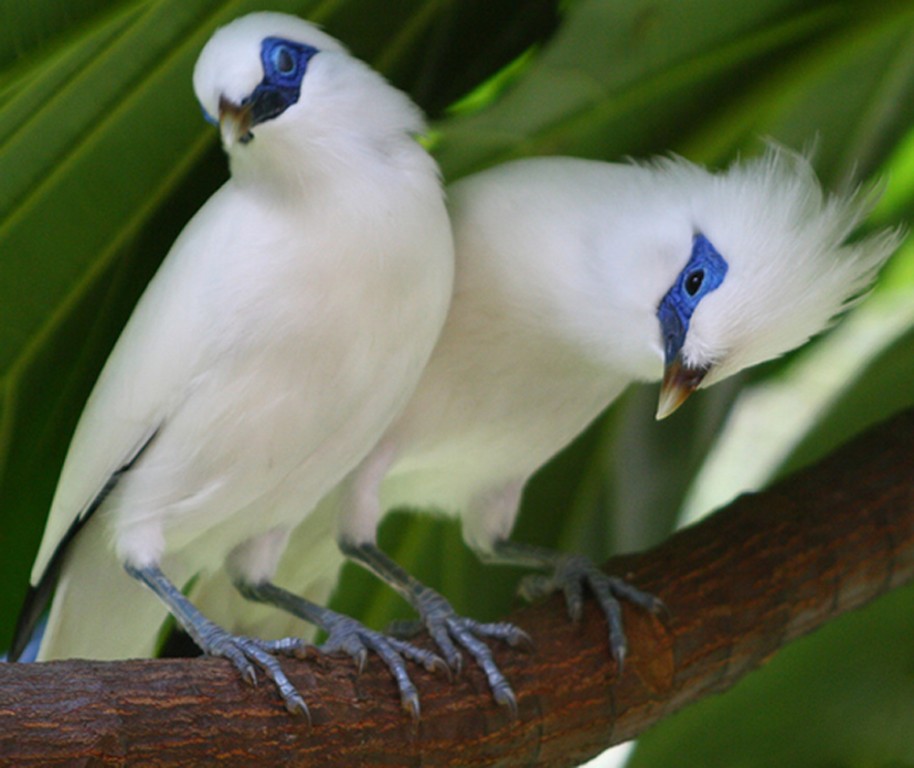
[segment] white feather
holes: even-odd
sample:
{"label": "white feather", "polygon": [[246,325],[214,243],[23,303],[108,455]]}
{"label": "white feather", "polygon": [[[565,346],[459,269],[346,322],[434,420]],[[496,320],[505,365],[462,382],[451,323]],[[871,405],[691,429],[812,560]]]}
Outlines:
{"label": "white feather", "polygon": [[452,241],[436,166],[412,136],[423,127],[420,114],[406,97],[308,23],[280,14],[252,14],[218,31],[202,52],[193,77],[197,95],[209,115],[218,115],[220,96],[239,103],[264,77],[259,48],[263,37],[278,36],[316,46],[297,102],[277,117],[253,127],[253,141],[228,145],[233,176],[188,223],[139,303],[102,372],[73,436],[31,580],[37,584],[65,532],[154,429],[157,434],[79,535],[65,565],[40,658],[79,655],[108,657],[147,654],[164,613],[154,596],[137,589],[120,568],[123,561],[139,567],[157,563],[181,586],[194,575],[217,571],[230,559],[230,569],[253,578],[272,574],[288,531],[366,454],[408,399],[438,335],[451,294]]}
{"label": "white feather", "polygon": [[[730,264],[724,284],[703,300],[693,317],[684,352],[691,363],[714,363],[705,381],[712,382],[795,348],[820,331],[871,283],[877,270],[898,244],[898,232],[882,232],[849,244],[848,237],[868,213],[872,197],[825,195],[805,158],[771,147],[764,156],[713,174],[678,157],[638,166],[559,158],[523,160],[503,165],[458,182],[448,191],[458,259],[454,299],[444,331],[412,400],[375,450],[339,491],[323,503],[340,506],[341,536],[354,542],[373,541],[380,517],[394,506],[461,514],[465,538],[480,551],[511,532],[525,481],[633,382],[659,380],[663,371],[663,348],[657,306],[689,258],[694,234],[703,232]],[[289,588],[307,585],[309,578],[295,572],[318,537],[307,520],[293,535],[278,580]]]}

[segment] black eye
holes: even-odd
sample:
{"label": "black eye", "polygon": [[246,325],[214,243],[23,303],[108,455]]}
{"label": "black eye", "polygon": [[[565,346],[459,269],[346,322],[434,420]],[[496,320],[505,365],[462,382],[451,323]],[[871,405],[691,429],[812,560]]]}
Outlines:
{"label": "black eye", "polygon": [[289,48],[285,46],[280,46],[273,52],[273,63],[278,73],[282,75],[290,75],[296,70],[296,60]]}
{"label": "black eye", "polygon": [[685,282],[685,289],[690,296],[695,296],[701,288],[705,275],[704,270],[699,269],[694,271],[687,276]]}

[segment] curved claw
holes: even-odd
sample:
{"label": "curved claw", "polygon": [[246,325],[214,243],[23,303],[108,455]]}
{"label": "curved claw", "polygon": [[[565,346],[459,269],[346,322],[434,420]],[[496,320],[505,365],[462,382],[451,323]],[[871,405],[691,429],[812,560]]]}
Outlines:
{"label": "curved claw", "polygon": [[513,647],[532,647],[532,640],[526,632],[507,622],[491,623],[482,623],[470,618],[458,615],[444,597],[430,589],[425,589],[419,598],[417,607],[428,630],[443,656],[457,675],[462,672],[463,657],[457,647],[464,649],[485,674],[491,691],[497,703],[508,708],[516,719],[517,713],[516,697],[510,685],[498,667],[485,640],[499,640]]}
{"label": "curved claw", "polygon": [[534,647],[533,641],[529,634],[515,625],[508,622],[498,622],[496,623],[478,624],[475,629],[487,637],[502,640],[512,647],[528,651],[532,651]]}
{"label": "curved claw", "polygon": [[608,623],[610,651],[621,673],[627,653],[627,642],[624,629],[620,601],[625,600],[655,615],[668,614],[665,604],[654,596],[634,587],[623,579],[603,573],[593,561],[583,555],[561,555],[555,562],[554,572],[550,575],[534,574],[522,580],[521,591],[524,596],[534,595],[538,597],[560,588],[564,593],[567,610],[572,621],[579,622],[582,615],[585,588],[589,589],[595,596]]}
{"label": "curved claw", "polygon": [[505,685],[493,691],[493,695],[497,703],[508,710],[513,721],[519,720],[519,710],[516,697],[510,686]]}
{"label": "curved claw", "polygon": [[[441,618],[437,617],[426,619],[426,625],[433,640],[441,653],[453,676],[458,677],[463,673],[463,658],[452,639],[453,628],[448,625],[447,618]],[[459,642],[459,638],[454,637]]]}
{"label": "curved claw", "polygon": [[597,569],[597,573],[608,580],[614,594],[619,598],[634,604],[655,615],[668,614],[668,610],[663,601],[651,594],[638,589],[619,577],[608,576]]}
{"label": "curved claw", "polygon": [[664,601],[658,598],[654,597],[653,604],[649,611],[664,623],[669,622],[671,618],[671,611]]}
{"label": "curved claw", "polygon": [[234,635],[213,625],[208,634],[205,650],[208,654],[225,658],[233,664],[246,682],[253,686],[258,683],[254,663],[274,682],[287,710],[291,713],[304,716],[310,729],[311,725],[310,712],[304,700],[283,671],[275,654],[279,653],[292,655],[306,644],[298,638],[287,638],[277,641],[266,641],[255,638]]}
{"label": "curved claw", "polygon": [[309,729],[311,724],[310,714],[303,699],[284,673],[275,654],[295,655],[303,648],[305,642],[294,637],[276,641],[265,641],[254,638],[234,635],[205,617],[180,591],[155,564],[139,567],[128,562],[123,565],[127,573],[150,588],[166,605],[173,615],[205,653],[228,659],[238,670],[245,681],[256,686],[257,678],[254,664],[260,667],[277,687],[289,712],[303,714],[307,718]]}
{"label": "curved claw", "polygon": [[417,691],[413,691],[410,695],[401,695],[401,704],[404,710],[409,714],[411,719],[414,723],[418,723],[421,713],[420,703]]}
{"label": "curved claw", "polygon": [[336,614],[326,619],[330,635],[320,649],[328,653],[340,652],[348,655],[355,660],[359,673],[363,672],[367,665],[369,650],[380,657],[392,674],[398,687],[403,707],[416,722],[421,714],[418,692],[410,677],[406,667],[406,659],[420,664],[431,672],[447,668],[445,661],[433,653],[399,639],[390,637],[366,627],[356,620],[341,614]]}
{"label": "curved claw", "polygon": [[443,673],[450,677],[450,669],[445,661],[438,655],[410,643],[404,641],[399,638],[387,637],[386,640],[394,650],[398,652],[403,656],[413,661],[422,665],[428,671],[434,673]]}
{"label": "curved claw", "polygon": [[491,652],[483,640],[489,638],[502,640],[512,645],[527,645],[530,639],[521,630],[506,624],[484,624],[458,616],[449,603],[439,594],[411,576],[372,542],[355,543],[345,539],[339,544],[346,555],[376,574],[406,597],[417,611],[448,667],[458,675],[462,670],[463,656],[458,647],[468,651],[478,665],[485,671],[489,685],[497,701],[516,709],[514,693],[494,661]]}

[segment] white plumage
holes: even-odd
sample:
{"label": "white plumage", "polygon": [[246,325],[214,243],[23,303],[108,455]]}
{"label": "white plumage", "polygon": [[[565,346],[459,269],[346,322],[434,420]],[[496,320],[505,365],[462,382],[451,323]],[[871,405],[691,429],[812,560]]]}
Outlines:
{"label": "white plumage", "polygon": [[[454,299],[442,336],[407,408],[356,472],[323,504],[338,507],[343,549],[410,598],[433,632],[443,633],[441,653],[454,664],[453,644],[462,645],[486,668],[497,699],[512,703],[507,683],[490,669],[491,657],[462,643],[459,632],[518,641],[518,636],[463,622],[444,604],[429,605],[396,577],[375,545],[375,530],[384,513],[398,506],[460,515],[467,543],[489,558],[554,569],[551,587],[573,582],[570,610],[576,614],[584,587],[597,592],[609,619],[612,648],[621,661],[626,649],[615,598],[632,599],[648,608],[657,607],[650,597],[600,574],[585,560],[508,543],[525,484],[533,472],[571,440],[631,383],[665,379],[659,415],[673,411],[696,385],[708,385],[806,342],[865,291],[898,242],[897,232],[882,232],[852,243],[847,240],[870,210],[874,195],[826,196],[806,159],[772,147],[764,156],[713,174],[680,158],[625,165],[561,158],[528,159],[499,166],[456,183],[448,190],[457,261]],[[710,243],[727,265],[720,285],[698,296],[679,348],[666,349],[670,330],[658,317],[665,296],[687,277],[700,243]],[[295,532],[277,580],[293,588],[304,588],[308,580],[297,572],[315,538],[307,522]]]}
{"label": "white plumage", "polygon": [[62,557],[62,572],[39,658],[70,656],[109,658],[151,654],[165,609],[127,575],[121,563],[138,570],[159,566],[179,588],[195,575],[226,567],[236,580],[255,582],[271,577],[289,531],[366,454],[408,399],[438,335],[451,296],[453,244],[436,165],[415,139],[425,124],[410,100],[308,22],[278,13],[248,15],[217,31],[201,53],[194,72],[194,89],[206,113],[219,124],[233,174],[184,229],[129,320],[91,395],[70,446],[32,576],[32,585],[43,585],[57,551],[74,524],[91,514]]}
{"label": "white plumage", "polygon": [[[519,485],[582,429],[630,383],[661,379],[665,352],[656,308],[687,262],[695,233],[703,233],[730,264],[726,279],[695,310],[682,351],[687,366],[708,367],[702,387],[795,348],[820,331],[872,282],[875,273],[897,244],[893,233],[883,233],[851,245],[844,242],[870,208],[867,197],[824,197],[806,160],[773,149],[765,157],[713,174],[679,159],[648,165],[618,165],[571,159],[531,159],[497,167],[453,185],[448,191],[457,252],[455,299],[439,343],[407,408],[366,463],[389,462],[381,493],[383,509],[404,505],[460,511],[469,541],[483,547],[510,533],[515,510],[508,505],[503,515],[492,515],[491,495]],[[342,534],[355,539],[372,538],[376,520],[354,521]]]}

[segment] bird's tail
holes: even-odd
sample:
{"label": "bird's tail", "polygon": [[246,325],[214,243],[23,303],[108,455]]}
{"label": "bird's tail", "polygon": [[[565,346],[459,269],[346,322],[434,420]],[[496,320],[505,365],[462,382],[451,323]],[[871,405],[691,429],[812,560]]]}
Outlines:
{"label": "bird's tail", "polygon": [[168,614],[167,610],[154,594],[127,574],[109,548],[103,526],[91,525],[92,520],[74,539],[60,573],[47,624],[38,654],[38,661],[64,658],[109,659],[141,658],[154,656],[160,629]]}
{"label": "bird's tail", "polygon": [[[74,538],[63,564],[38,654],[38,661],[66,658],[109,659],[156,657],[163,640],[162,628],[168,616],[168,610],[151,591],[127,574],[108,546],[104,526],[92,519]],[[235,588],[224,568],[195,576],[167,557],[162,564],[163,571],[180,586],[190,585],[189,597],[205,616],[231,632],[267,639],[277,639],[290,636],[312,639],[315,628],[275,607],[245,600]],[[288,549],[277,578],[279,585],[313,602],[324,605],[335,587],[344,558],[331,534],[305,525],[296,546]]]}

